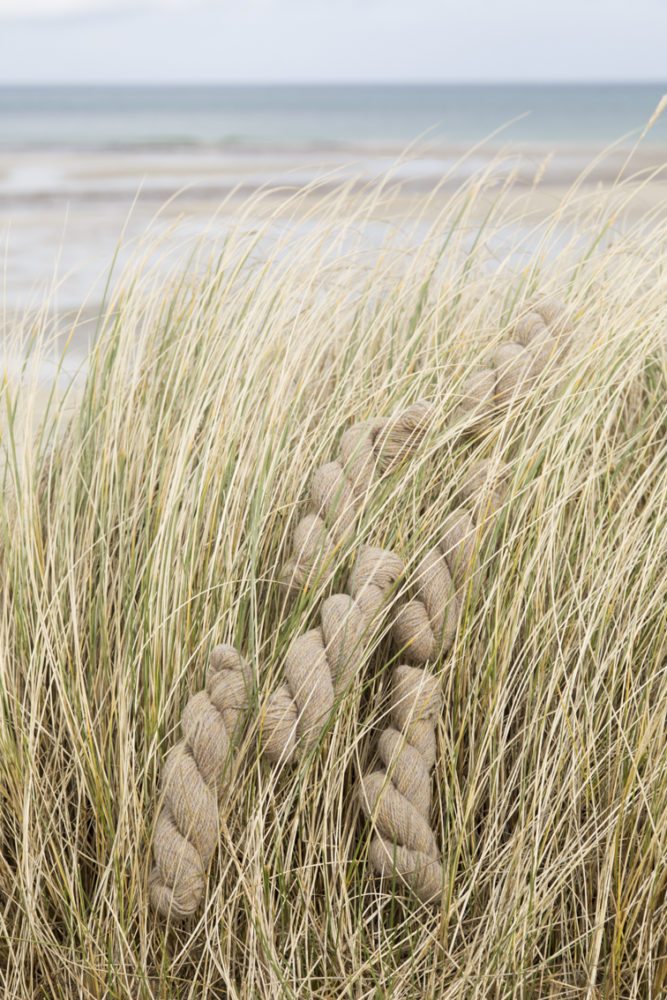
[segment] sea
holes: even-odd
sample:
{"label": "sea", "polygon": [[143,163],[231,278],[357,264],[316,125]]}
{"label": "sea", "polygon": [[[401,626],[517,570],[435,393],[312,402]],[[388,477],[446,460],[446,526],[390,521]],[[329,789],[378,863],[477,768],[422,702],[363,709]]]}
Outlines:
{"label": "sea", "polygon": [[629,149],[639,144],[642,162],[659,167],[667,163],[667,113],[645,129],[667,88],[667,82],[650,84],[546,85],[93,86],[0,86],[0,233],[3,311],[35,307],[48,293],[60,308],[74,309],[104,283],[105,269],[119,246],[151,227],[164,231],[178,219],[191,235],[209,226],[212,218],[224,229],[225,213],[219,209],[231,198],[278,186],[295,189],[321,177],[375,182],[389,171],[414,194],[442,183],[456,184],[502,153],[506,166],[527,183],[539,172],[542,184],[569,184],[595,156],[598,164],[588,180],[611,180]]}
{"label": "sea", "polygon": [[[105,86],[0,87],[0,148],[4,150],[63,150],[214,149],[376,146],[407,145],[422,137],[451,146],[489,140],[537,144],[563,144],[586,147],[636,139],[667,89],[667,84],[613,84],[506,85],[502,84],[383,85]],[[661,121],[648,136],[646,142],[667,145],[667,120]]]}

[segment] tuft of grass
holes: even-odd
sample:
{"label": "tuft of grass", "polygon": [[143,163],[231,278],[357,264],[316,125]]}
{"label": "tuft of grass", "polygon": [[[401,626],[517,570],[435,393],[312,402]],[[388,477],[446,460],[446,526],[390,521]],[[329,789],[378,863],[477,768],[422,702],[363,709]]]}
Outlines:
{"label": "tuft of grass", "polygon": [[[27,365],[3,383],[3,489],[0,507],[0,979],[7,997],[195,998],[660,997],[667,988],[667,224],[663,211],[629,214],[644,177],[603,192],[575,186],[545,219],[526,214],[512,185],[497,190],[491,168],[456,190],[414,205],[414,225],[378,225],[392,189],[363,193],[339,188],[246,203],[221,247],[196,246],[186,267],[132,266],[112,288],[86,368],[65,391],[45,391],[31,373],[52,334],[46,312],[15,331]],[[316,586],[290,610],[276,580],[314,468],[335,455],[340,434],[353,421],[393,412],[419,397],[437,398],[443,415],[422,452],[374,490],[354,541],[396,546],[409,561],[434,542],[468,462],[495,454],[509,466],[510,497],[485,555],[481,599],[468,609],[451,655],[436,665],[447,697],[439,725],[434,822],[446,861],[447,883],[441,908],[420,907],[396,886],[375,882],[365,862],[369,833],[356,800],[357,777],[369,766],[386,711],[386,678],[395,656],[384,635],[332,719],[318,749],[294,768],[275,773],[257,759],[253,724],[231,766],[221,814],[220,843],[202,916],[185,926],[165,928],[148,909],[147,881],[161,761],[177,735],[186,696],[202,685],[208,652],[217,641],[234,641],[252,661],[260,696],[280,679],[285,648],[315,615],[324,593]],[[565,297],[575,314],[575,340],[567,361],[484,437],[461,442],[447,424],[461,381],[484,347],[503,338],[536,293]],[[352,545],[340,554],[340,585],[355,555]]]}

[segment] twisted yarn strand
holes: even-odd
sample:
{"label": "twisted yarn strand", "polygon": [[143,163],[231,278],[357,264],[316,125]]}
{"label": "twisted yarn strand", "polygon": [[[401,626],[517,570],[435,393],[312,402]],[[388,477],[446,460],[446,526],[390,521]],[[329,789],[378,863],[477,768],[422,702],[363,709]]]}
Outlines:
{"label": "twisted yarn strand", "polygon": [[291,644],[285,657],[285,682],[269,696],[263,719],[262,749],[272,764],[284,763],[298,752],[306,752],[317,742],[330,715],[336,696],[345,690],[364,659],[364,649],[370,640],[370,626],[378,621],[380,611],[386,603],[388,595],[403,572],[403,563],[395,553],[365,545],[361,551],[350,579],[351,596],[344,594],[333,595],[324,601],[320,613],[320,625],[298,637]]}
{"label": "twisted yarn strand", "polygon": [[[494,470],[489,462],[477,464],[467,477],[462,492],[462,504],[447,517],[439,544],[424,555],[415,572],[414,597],[400,606],[392,624],[392,635],[398,647],[414,664],[398,666],[393,672],[390,687],[390,723],[379,738],[377,750],[383,767],[365,776],[360,783],[360,804],[374,828],[368,856],[372,868],[381,877],[397,877],[407,884],[424,904],[438,899],[444,879],[441,854],[430,824],[432,782],[430,774],[436,755],[435,728],[441,702],[440,685],[426,665],[450,650],[462,612],[468,586],[475,583],[477,546],[481,530],[491,525],[504,499]],[[502,345],[493,353],[496,369],[482,369],[474,377],[474,386],[488,388],[495,379],[495,397],[507,402],[529,378],[533,379],[566,344],[560,344],[565,328],[563,311],[554,304],[544,304],[523,318],[515,328],[516,343]],[[475,416],[487,420],[491,411],[479,396]]]}
{"label": "twisted yarn strand", "polygon": [[545,299],[519,318],[513,326],[511,339],[493,347],[482,363],[469,374],[464,383],[460,400],[454,411],[454,419],[461,422],[467,430],[486,430],[493,424],[504,407],[522,397],[549,365],[559,361],[570,344],[569,310],[558,300]]}
{"label": "twisted yarn strand", "polygon": [[378,753],[383,767],[363,777],[360,788],[360,803],[374,830],[369,851],[370,864],[379,876],[400,876],[424,903],[434,900],[442,887],[442,860],[430,822],[432,784],[430,774],[436,758],[435,728],[441,705],[440,685],[426,665],[450,650],[465,604],[467,587],[474,577],[480,530],[489,528],[503,503],[503,494],[497,480],[498,470],[487,460],[472,467],[461,490],[463,503],[446,518],[440,542],[425,554],[415,569],[412,598],[399,607],[392,624],[392,637],[399,648],[413,663],[400,665],[393,671],[390,686],[390,726],[379,736]]}
{"label": "twisted yarn strand", "polygon": [[231,748],[238,737],[242,718],[248,706],[252,680],[251,668],[233,647],[219,644],[211,653],[205,689],[194,694],[187,702],[181,720],[183,739],[173,747],[165,763],[163,778],[163,803],[156,822],[153,843],[154,866],[149,879],[150,898],[154,909],[161,914],[182,919],[194,913],[200,905],[205,889],[206,873],[218,841],[219,798]]}
{"label": "twisted yarn strand", "polygon": [[390,725],[381,735],[378,742],[378,752],[384,767],[364,777],[361,790],[361,805],[375,827],[369,850],[369,862],[380,877],[397,876],[408,884],[423,903],[435,900],[442,887],[442,863],[440,851],[430,824],[431,798],[431,770],[435,762],[435,725],[441,706],[440,686],[436,678],[418,667],[401,664],[392,674]]}
{"label": "twisted yarn strand", "polygon": [[288,590],[295,593],[307,586],[322,566],[331,565],[336,551],[353,533],[359,508],[377,473],[384,473],[419,448],[433,416],[433,406],[423,401],[419,401],[389,420],[381,418],[356,424],[344,433],[341,440],[339,460],[330,462],[318,468],[311,479],[308,511],[298,522],[293,535],[293,554],[284,565],[281,577]]}

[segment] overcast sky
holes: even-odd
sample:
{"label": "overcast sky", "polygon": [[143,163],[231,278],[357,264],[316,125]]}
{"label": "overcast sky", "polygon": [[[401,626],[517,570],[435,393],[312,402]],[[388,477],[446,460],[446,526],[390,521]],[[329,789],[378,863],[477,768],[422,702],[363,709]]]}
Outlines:
{"label": "overcast sky", "polygon": [[0,0],[0,82],[173,82],[479,80],[660,80],[667,77],[667,0],[142,0]]}

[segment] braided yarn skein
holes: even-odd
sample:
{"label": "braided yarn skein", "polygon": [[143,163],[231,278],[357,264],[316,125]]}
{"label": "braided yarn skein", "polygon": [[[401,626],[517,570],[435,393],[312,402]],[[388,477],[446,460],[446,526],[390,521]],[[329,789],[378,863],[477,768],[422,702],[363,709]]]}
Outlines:
{"label": "braided yarn skein", "polygon": [[[150,894],[153,907],[162,915],[182,919],[194,914],[203,899],[207,871],[218,841],[220,784],[250,698],[252,671],[234,648],[220,645],[213,650],[205,689],[190,697],[182,716],[183,739],[173,748],[166,761],[163,777],[163,804],[156,823],[153,842],[154,866],[150,878]],[[294,640],[286,656],[286,682],[270,696],[264,720],[264,751],[273,763],[283,762],[317,742],[333,706],[334,697],[345,689],[364,654],[364,639],[404,568],[401,559],[389,552],[367,546],[361,553],[352,577],[353,597],[343,594],[331,596],[321,607],[321,625]]]}
{"label": "braided yarn skein", "polygon": [[[425,555],[416,570],[416,592],[412,600],[400,605],[391,628],[394,641],[413,663],[399,666],[393,671],[390,693],[390,726],[379,736],[378,753],[384,767],[362,778],[360,793],[361,808],[375,827],[369,851],[370,865],[380,877],[399,876],[425,904],[436,900],[443,886],[442,858],[430,825],[431,795],[431,772],[436,756],[435,726],[441,703],[440,685],[426,665],[451,648],[468,586],[475,583],[477,538],[481,529],[491,525],[502,503],[502,492],[494,486],[495,474],[488,463],[480,463],[465,480],[461,505],[447,517],[440,544]],[[564,308],[556,303],[542,303],[515,325],[516,342],[499,346],[492,355],[496,368],[483,370],[478,384],[496,382],[491,400],[510,401],[529,378],[533,379],[570,346]],[[486,409],[476,401],[475,418],[489,419],[496,405],[493,401]]]}
{"label": "braided yarn skein", "polygon": [[191,696],[184,709],[181,722],[183,737],[170,752],[165,763],[163,778],[163,801],[156,823],[153,842],[154,865],[149,880],[150,899],[154,909],[162,915],[182,919],[191,915],[198,909],[205,891],[206,873],[218,842],[219,799],[231,749],[238,738],[242,720],[248,705],[252,683],[252,670],[233,647],[219,644],[211,653],[205,689]]}
{"label": "braided yarn skein", "polygon": [[[217,788],[241,714],[247,709],[250,670],[237,652],[227,646],[215,649],[206,689],[190,699],[183,716],[184,738],[169,756],[164,775],[164,805],[156,823],[154,847],[155,865],[149,884],[153,905],[161,914],[185,917],[195,912],[203,896],[206,872],[218,838]],[[288,760],[299,747],[309,748],[317,741],[337,695],[350,681],[360,640],[404,568],[395,554],[364,548],[352,580],[353,598],[335,594],[322,608],[321,626],[295,640],[287,654],[286,681],[269,699],[264,720],[265,752],[273,762]],[[356,511],[377,470],[386,471],[417,448],[436,413],[435,405],[419,402],[391,420],[372,421],[349,429],[341,443],[342,462],[326,465],[315,474],[311,490],[312,512],[298,525],[295,540],[297,553],[287,576],[303,586],[323,549],[331,553],[352,530]],[[435,653],[436,637],[441,630],[444,650],[452,643],[471,544],[471,513],[464,509],[455,512],[445,534],[452,559],[445,574],[439,553],[428,553],[422,569],[422,602],[412,600],[394,624],[394,635],[399,644],[411,647],[413,660],[423,662]],[[459,410],[466,421],[485,422],[508,398],[509,375],[513,372],[512,393],[546,366],[559,348],[559,336],[547,329],[547,322],[559,320],[558,307],[542,305],[516,325],[517,344],[498,347],[490,362],[496,366],[471,375]],[[391,717],[410,736],[433,716],[434,707],[421,706],[417,720],[412,706],[409,720],[397,703]],[[489,398],[478,386],[490,384],[489,371],[494,372],[494,391]],[[428,770],[432,765],[427,747],[420,746]]]}
{"label": "braided yarn skein", "polygon": [[361,808],[374,827],[368,858],[374,871],[381,876],[399,876],[424,903],[434,900],[441,890],[443,879],[441,855],[430,822],[432,786],[430,773],[436,758],[435,726],[441,707],[441,685],[426,665],[450,650],[464,608],[467,588],[474,581],[477,549],[481,532],[489,528],[502,505],[503,495],[497,483],[498,470],[487,460],[472,467],[462,490],[463,503],[447,517],[440,542],[422,558],[415,570],[412,599],[400,606],[392,625],[392,637],[401,651],[413,662],[395,667],[390,684],[390,724],[379,737],[378,752],[383,767],[363,777],[360,789]]}
{"label": "braided yarn skein", "polygon": [[[155,864],[150,881],[151,900],[158,913],[183,919],[195,912],[203,899],[206,873],[217,843],[218,807],[216,788],[222,776],[242,715],[247,707],[251,682],[250,668],[232,647],[220,646],[213,651],[206,690],[192,696],[184,709],[182,724],[184,738],[170,753],[164,772],[164,804],[157,821],[153,845]],[[269,698],[263,722],[263,750],[272,764],[283,763],[313,747],[330,717],[335,697],[345,690],[363,662],[371,639],[371,626],[379,624],[390,593],[405,572],[403,561],[396,553],[364,545],[350,577],[351,594],[332,595],[321,605],[320,626],[294,639],[287,653],[285,666],[286,680]],[[421,596],[436,619],[445,617],[447,609],[437,609],[437,582],[419,569]],[[475,482],[481,473],[475,467],[469,481]],[[440,597],[447,602],[452,596],[447,589]],[[421,562],[430,567],[430,556]]]}

